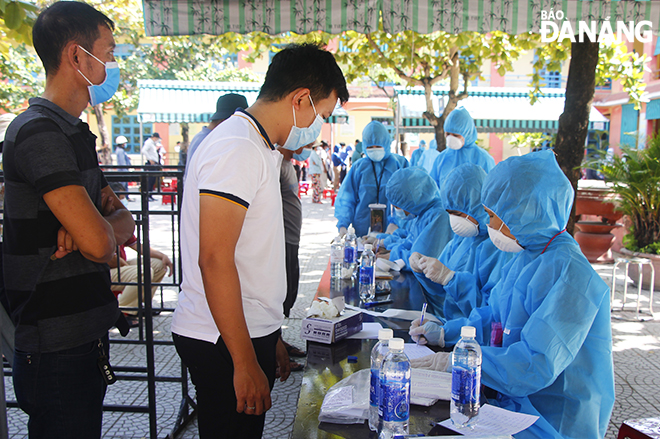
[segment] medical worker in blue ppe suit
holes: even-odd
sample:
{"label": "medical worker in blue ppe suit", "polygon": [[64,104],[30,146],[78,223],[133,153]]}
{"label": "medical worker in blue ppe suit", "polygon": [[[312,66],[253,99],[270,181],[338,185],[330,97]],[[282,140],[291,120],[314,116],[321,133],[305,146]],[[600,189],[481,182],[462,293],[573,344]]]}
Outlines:
{"label": "medical worker in blue ppe suit", "polygon": [[[501,163],[487,176],[482,193],[482,202],[490,212],[489,235],[498,248],[515,254],[512,260],[503,268],[502,277],[491,293],[488,307],[473,310],[468,318],[446,322],[444,337],[440,326],[425,324],[410,331],[416,339],[422,333],[430,343],[456,343],[460,326],[468,324],[476,327],[483,352],[482,383],[498,392],[496,404],[506,409],[540,416],[533,426],[515,435],[518,439],[533,438],[564,438],[589,439],[604,438],[614,402],[614,384],[610,319],[609,288],[587,261],[576,242],[564,229],[570,215],[574,191],[558,165],[552,151],[541,151],[518,157],[512,157]],[[501,347],[487,346],[498,343],[498,334],[490,331],[492,322],[502,323]]]}
{"label": "medical worker in blue ppe suit", "polygon": [[429,174],[432,172],[433,166],[436,160],[440,153],[437,149],[437,141],[434,139],[432,139],[429,144],[429,148],[424,151],[423,152],[416,166],[420,166],[424,168]]}
{"label": "medical worker in blue ppe suit", "polygon": [[410,161],[410,166],[420,166],[420,164],[419,163],[423,153],[428,149],[428,147],[425,141],[426,140],[420,140],[419,145],[419,147],[412,153]]}
{"label": "medical worker in blue ppe suit", "polygon": [[455,168],[464,163],[472,163],[482,167],[487,174],[495,165],[494,159],[483,149],[476,145],[477,135],[477,131],[473,119],[465,108],[461,107],[452,111],[444,122],[444,128],[446,135],[446,149],[439,153],[433,165],[430,175],[435,180],[439,187],[442,187],[442,183],[448,174]]}
{"label": "medical worker in blue ppe suit", "polygon": [[502,267],[514,254],[498,250],[488,237],[487,227],[488,217],[481,202],[481,193],[486,174],[479,166],[466,162],[450,172],[443,184],[442,191],[443,204],[449,215],[452,230],[455,235],[438,258],[423,256],[433,254],[420,252],[411,257],[410,263],[425,291],[429,308],[434,314],[447,320],[468,316],[473,309],[485,305],[491,289],[499,280]]}
{"label": "medical worker in blue ppe suit", "polygon": [[405,268],[410,269],[409,263],[410,255],[414,252],[425,254],[440,254],[448,243],[453,238],[449,220],[449,216],[443,207],[439,191],[435,183],[424,169],[419,167],[410,167],[396,171],[390,179],[387,185],[387,198],[394,207],[399,216],[407,215],[411,218],[404,224],[408,234],[403,238],[389,242],[385,241],[385,249],[390,250],[389,259],[396,262],[402,267],[405,263]]}
{"label": "medical worker in blue ppe suit", "polygon": [[[370,204],[378,203],[387,205],[386,216],[390,209],[386,193],[387,184],[391,176],[399,169],[407,166],[407,161],[401,162],[390,153],[390,136],[384,125],[377,121],[372,121],[363,129],[362,138],[366,156],[351,167],[337,195],[335,202],[335,214],[340,235],[345,234],[348,226],[352,224],[358,236],[363,236],[368,233],[370,225]],[[391,222],[390,218],[385,218],[385,225]]]}

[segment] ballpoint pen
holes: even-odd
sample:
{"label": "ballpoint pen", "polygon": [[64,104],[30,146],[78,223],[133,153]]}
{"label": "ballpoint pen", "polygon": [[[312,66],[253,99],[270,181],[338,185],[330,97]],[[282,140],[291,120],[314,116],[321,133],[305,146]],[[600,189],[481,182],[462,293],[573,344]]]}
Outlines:
{"label": "ballpoint pen", "polygon": [[[427,302],[425,302],[422,307],[421,313],[420,322],[419,326],[421,327],[423,325],[427,308]],[[419,340],[418,338],[417,344],[419,344]],[[420,335],[420,338],[424,336],[422,335]]]}

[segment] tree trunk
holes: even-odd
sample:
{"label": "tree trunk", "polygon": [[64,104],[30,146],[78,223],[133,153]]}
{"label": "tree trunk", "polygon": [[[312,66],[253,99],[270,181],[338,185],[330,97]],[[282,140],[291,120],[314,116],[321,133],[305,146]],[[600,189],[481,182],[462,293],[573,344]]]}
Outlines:
{"label": "tree trunk", "polygon": [[99,105],[94,106],[94,112],[97,120],[98,128],[100,136],[101,146],[97,147],[98,159],[101,164],[106,165],[112,165],[111,146],[111,141],[105,121],[103,115],[102,104],[97,104]]}
{"label": "tree trunk", "polygon": [[[589,116],[595,88],[595,77],[598,58],[599,44],[590,42],[572,43],[571,58],[566,89],[566,95],[564,111],[560,117],[555,149],[559,165],[568,178],[575,191],[577,197],[577,183],[580,177],[580,166],[584,157],[585,145],[589,122]],[[575,197],[571,215],[567,226],[567,230],[572,236],[575,222]]]}

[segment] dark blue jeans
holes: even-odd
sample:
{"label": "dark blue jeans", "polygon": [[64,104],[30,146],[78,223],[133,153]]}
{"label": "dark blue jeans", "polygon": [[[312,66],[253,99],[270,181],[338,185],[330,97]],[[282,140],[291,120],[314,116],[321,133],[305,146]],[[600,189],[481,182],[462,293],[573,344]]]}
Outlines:
{"label": "dark blue jeans", "polygon": [[[103,401],[106,390],[106,385],[97,364],[100,354],[99,341],[96,340],[77,347],[56,352],[37,354],[15,350],[13,369],[13,384],[18,404],[29,416],[28,426],[30,439],[44,438],[75,439],[100,438],[101,434]],[[107,334],[102,340],[104,349],[107,356],[108,340]]]}

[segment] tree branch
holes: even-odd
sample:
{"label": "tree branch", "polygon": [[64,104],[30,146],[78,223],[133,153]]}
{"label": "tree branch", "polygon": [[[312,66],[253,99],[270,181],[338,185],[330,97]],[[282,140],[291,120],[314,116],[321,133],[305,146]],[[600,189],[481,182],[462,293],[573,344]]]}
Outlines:
{"label": "tree branch", "polygon": [[[421,81],[410,76],[405,74],[400,67],[393,63],[392,63],[391,67],[400,78],[406,80],[409,84],[416,85],[424,85]],[[370,34],[366,34],[367,41],[368,41],[370,46],[374,49],[381,58],[388,61],[388,57],[384,55],[380,48],[372,38]]]}

